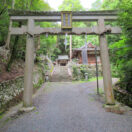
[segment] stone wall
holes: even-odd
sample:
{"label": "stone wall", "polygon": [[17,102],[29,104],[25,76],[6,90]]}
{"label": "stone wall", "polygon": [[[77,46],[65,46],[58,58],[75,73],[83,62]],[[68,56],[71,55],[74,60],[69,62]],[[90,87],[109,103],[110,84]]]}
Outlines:
{"label": "stone wall", "polygon": [[24,90],[23,83],[24,85],[23,81],[24,83],[24,77],[22,76],[20,77],[18,77],[12,80],[5,81],[1,83],[0,84],[0,109],[7,106],[4,105],[9,105],[9,102],[13,100],[14,100],[15,97],[19,100],[17,101],[21,100],[21,96],[19,99],[16,97],[21,95],[23,90]]}
{"label": "stone wall", "polygon": [[[19,76],[12,80],[5,81],[1,83],[0,84],[0,112],[4,110],[9,108],[11,106],[17,103],[22,100],[24,87],[24,78],[23,76]],[[34,68],[33,79],[34,92],[43,84],[44,80],[44,76],[42,70],[38,67],[35,66]]]}
{"label": "stone wall", "polygon": [[131,107],[132,107],[132,94],[131,94],[124,90],[122,90],[118,88],[114,88],[114,95],[116,100],[122,103]]}

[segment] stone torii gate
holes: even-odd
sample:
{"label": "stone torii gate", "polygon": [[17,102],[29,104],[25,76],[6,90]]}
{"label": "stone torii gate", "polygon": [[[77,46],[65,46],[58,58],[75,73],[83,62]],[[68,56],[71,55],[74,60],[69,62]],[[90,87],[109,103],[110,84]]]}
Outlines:
{"label": "stone torii gate", "polygon": [[72,30],[65,31],[60,28],[43,28],[39,26],[35,26],[35,22],[40,21],[45,22],[43,21],[56,22],[61,21],[61,12],[52,11],[48,12],[29,11],[11,10],[9,11],[10,19],[12,22],[17,21],[27,21],[27,26],[15,27],[11,27],[9,30],[10,35],[20,35],[27,34],[26,51],[25,67],[24,82],[24,98],[23,96],[24,107],[28,107],[32,106],[32,101],[33,81],[32,83],[33,78],[33,74],[34,56],[34,36],[38,36],[39,35],[49,33],[47,34],[57,35],[61,35],[66,33],[69,35],[80,35],[84,34],[91,35],[98,35],[99,37],[100,48],[102,65],[103,71],[103,77],[104,87],[106,102],[107,105],[113,105],[115,104],[112,86],[112,82],[110,66],[110,65],[107,42],[105,34],[118,34],[122,33],[120,27],[112,27],[108,25],[105,26],[105,21],[113,21],[117,20],[117,11],[80,11],[72,12],[72,21],[74,22],[79,21],[95,21],[98,23],[97,26],[90,27],[84,28],[74,28],[73,26]]}

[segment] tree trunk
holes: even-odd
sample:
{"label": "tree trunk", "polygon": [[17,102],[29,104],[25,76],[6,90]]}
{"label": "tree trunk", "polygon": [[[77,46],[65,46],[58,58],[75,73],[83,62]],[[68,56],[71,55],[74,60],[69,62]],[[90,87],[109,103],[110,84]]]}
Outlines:
{"label": "tree trunk", "polygon": [[33,1],[34,0],[31,0],[30,3],[30,7],[29,8],[31,9]]}
{"label": "tree trunk", "polygon": [[[6,43],[5,48],[9,50],[10,50],[10,45],[11,33],[10,35],[12,24],[12,20],[10,20],[9,25],[9,29]],[[16,0],[12,0],[12,9],[14,9],[15,1]]]}
{"label": "tree trunk", "polygon": [[72,35],[70,35],[70,61],[72,61]]}
{"label": "tree trunk", "polygon": [[35,50],[39,50],[40,48],[40,37],[39,35],[37,39],[37,43],[35,49]]}
{"label": "tree trunk", "polygon": [[59,46],[59,36],[57,34],[56,44],[56,48],[60,47]]}
{"label": "tree trunk", "polygon": [[15,0],[12,0],[12,9],[14,9],[15,4]]}
{"label": "tree trunk", "polygon": [[[6,70],[9,71],[11,67],[11,65],[16,56],[17,44],[18,44],[19,36],[16,36],[15,39],[14,44],[12,50],[10,59],[7,65],[7,66]],[[19,22],[19,27],[21,27],[22,23],[23,22]]]}

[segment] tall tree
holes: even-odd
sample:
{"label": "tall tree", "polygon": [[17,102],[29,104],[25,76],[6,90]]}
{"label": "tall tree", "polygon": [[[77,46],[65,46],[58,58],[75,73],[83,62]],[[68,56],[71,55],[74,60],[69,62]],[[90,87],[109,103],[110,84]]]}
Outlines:
{"label": "tall tree", "polygon": [[[6,43],[5,47],[8,49],[9,49],[10,40],[11,36],[10,32],[12,25],[12,21],[10,19],[9,25],[9,29]],[[12,0],[12,4],[11,9],[14,9],[15,1],[16,0]]]}
{"label": "tall tree", "polygon": [[[124,46],[122,46],[123,50],[125,53],[123,57],[122,57],[121,70],[120,68],[121,72],[120,77],[123,84],[122,88],[125,88],[128,92],[132,93],[132,80],[131,82],[132,78],[132,1],[130,0],[122,0],[122,2],[121,2],[119,7],[120,7],[119,19],[119,23],[122,28],[123,32],[124,40],[123,38],[124,42]],[[122,55],[122,53],[120,54]]]}
{"label": "tall tree", "polygon": [[102,9],[112,10],[113,9],[119,9],[119,4],[122,2],[119,0],[104,0],[102,4]]}
{"label": "tall tree", "polygon": [[[49,10],[51,9],[49,5],[42,0],[23,0],[25,1],[18,0],[14,1],[16,0],[12,0],[12,7],[16,9],[29,10]],[[13,40],[11,45],[9,45],[10,39],[10,33],[7,38],[7,41],[6,46],[9,50],[10,49],[11,56],[7,65],[7,69],[10,69],[12,63],[14,59],[16,59],[19,55],[17,57],[18,49],[20,52],[19,43],[23,42],[22,43],[26,42],[25,41],[25,38],[23,37],[17,36],[16,35],[14,40]],[[20,26],[25,23],[20,22],[16,25],[20,27],[22,27]],[[10,27],[12,26],[12,21],[10,21],[9,28],[10,31]],[[24,45],[25,47],[25,44]]]}

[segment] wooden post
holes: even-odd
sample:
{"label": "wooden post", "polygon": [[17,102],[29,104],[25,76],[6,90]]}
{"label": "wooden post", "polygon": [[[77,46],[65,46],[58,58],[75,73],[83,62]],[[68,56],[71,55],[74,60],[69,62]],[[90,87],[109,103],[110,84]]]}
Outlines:
{"label": "wooden post", "polygon": [[[27,36],[26,49],[26,55],[25,66],[24,81],[24,96],[23,100],[24,104],[24,107],[28,107],[32,106],[32,102],[33,86],[33,73],[34,57],[34,40],[33,36],[28,34]],[[30,19],[28,21],[28,27],[27,25],[28,31],[30,34],[31,32],[34,28],[34,20]]]}
{"label": "wooden post", "polygon": [[70,35],[70,62],[72,59],[72,35]]}
{"label": "wooden post", "polygon": [[96,75],[97,87],[97,93],[99,96],[99,88],[98,75],[98,68],[97,55],[97,47],[95,47],[95,54],[96,66]]}
{"label": "wooden post", "polygon": [[[111,75],[110,64],[108,50],[107,41],[105,35],[103,34],[100,34],[99,39],[100,46],[101,58],[102,65],[103,71],[103,77],[104,87],[106,102],[106,104],[110,105],[114,105],[115,104],[113,91],[112,86],[112,79]],[[102,33],[102,32],[104,29],[105,28],[104,21],[103,19],[99,19],[98,21],[99,29],[100,33]]]}

